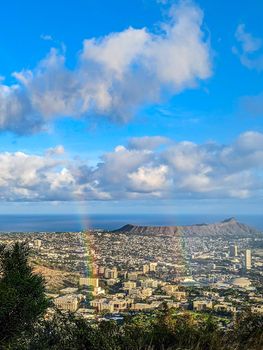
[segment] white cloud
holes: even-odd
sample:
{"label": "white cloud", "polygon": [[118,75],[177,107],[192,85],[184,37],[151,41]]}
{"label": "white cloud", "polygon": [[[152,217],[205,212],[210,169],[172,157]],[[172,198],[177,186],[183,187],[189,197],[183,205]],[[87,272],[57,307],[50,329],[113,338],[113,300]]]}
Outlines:
{"label": "white cloud", "polygon": [[65,149],[64,149],[63,145],[59,145],[52,148],[49,148],[46,152],[47,155],[52,156],[57,155],[59,156],[64,154],[65,153]]}
{"label": "white cloud", "polygon": [[[58,152],[52,152],[48,150],[42,155],[27,154],[22,152],[10,153],[0,153],[0,200],[5,201],[62,201],[144,199],[157,198],[161,199],[240,198],[262,198],[263,155],[263,133],[249,131],[240,135],[232,144],[224,145],[213,143],[195,144],[188,141],[180,142],[165,139],[162,147],[147,149],[143,148],[131,148],[120,145],[111,152],[105,153],[97,165],[92,167],[80,160],[63,158],[59,157],[62,146],[54,147]],[[151,144],[150,137],[141,139]],[[154,136],[153,143],[157,140]]]}
{"label": "white cloud", "polygon": [[141,59],[140,55],[142,55],[150,39],[150,35],[145,28],[141,29],[135,29],[131,27],[122,32],[111,34],[101,39],[84,40],[82,56],[81,57],[84,62],[90,61],[101,66],[102,70],[106,73],[114,76],[118,79],[122,80],[124,75],[129,69],[132,64],[134,64]]}
{"label": "white cloud", "polygon": [[[195,87],[199,81],[209,78],[211,74],[211,57],[209,45],[202,30],[203,13],[198,7],[188,1],[181,1],[180,4],[171,8],[170,15],[166,22],[162,24],[156,32],[151,32],[146,28],[129,28],[121,32],[109,34],[103,37],[84,40],[75,69],[69,70],[66,66],[66,59],[64,54],[54,49],[31,71],[14,72],[13,76],[17,79],[17,84],[11,86],[0,84],[0,129],[22,134],[33,133],[43,129],[47,124],[55,118],[68,116],[73,117],[81,117],[89,115],[103,115],[113,120],[126,121],[142,106],[148,103],[158,103],[164,96],[168,97],[176,94],[185,89]],[[42,38],[49,39],[49,35]]]}
{"label": "white cloud", "polygon": [[263,41],[261,38],[257,38],[245,30],[245,24],[240,24],[237,28],[235,34],[236,39],[239,45],[233,47],[233,53],[239,57],[241,64],[250,69],[254,69],[259,71],[263,71],[263,55],[262,51]]}
{"label": "white cloud", "polygon": [[243,51],[247,53],[256,51],[261,48],[262,44],[262,40],[258,38],[253,37],[250,33],[246,32],[244,24],[239,24],[236,30],[235,36],[236,38],[240,43],[242,47]]}
{"label": "white cloud", "polygon": [[149,167],[151,166],[145,167],[143,166],[138,168],[135,172],[128,174],[128,178],[130,181],[130,190],[136,192],[150,192],[154,195],[156,192],[161,191],[161,192],[165,190],[168,184],[167,176],[168,174],[168,167],[164,165],[161,165],[157,167]]}

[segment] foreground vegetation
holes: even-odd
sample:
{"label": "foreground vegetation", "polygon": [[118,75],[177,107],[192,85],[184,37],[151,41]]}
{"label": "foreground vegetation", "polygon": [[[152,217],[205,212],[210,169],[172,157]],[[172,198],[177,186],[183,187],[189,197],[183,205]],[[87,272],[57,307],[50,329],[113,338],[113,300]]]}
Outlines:
{"label": "foreground vegetation", "polygon": [[220,328],[216,319],[212,316],[198,316],[191,312],[176,313],[165,305],[158,311],[149,316],[142,314],[126,318],[124,323],[120,325],[113,321],[104,321],[97,324],[92,324],[85,320],[70,314],[63,314],[57,311],[52,318],[45,318],[46,310],[50,306],[50,302],[45,295],[44,281],[42,277],[33,273],[28,263],[29,250],[26,245],[17,243],[12,247],[0,246],[0,349],[61,350],[176,350],[263,350],[263,317],[259,315],[245,314],[238,317],[233,327],[227,330]]}

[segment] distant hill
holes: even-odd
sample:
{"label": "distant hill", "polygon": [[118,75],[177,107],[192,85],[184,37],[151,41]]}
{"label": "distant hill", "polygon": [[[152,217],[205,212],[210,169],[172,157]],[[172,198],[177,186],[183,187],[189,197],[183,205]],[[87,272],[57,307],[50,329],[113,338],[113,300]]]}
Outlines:
{"label": "distant hill", "polygon": [[245,224],[240,223],[234,218],[230,218],[223,221],[216,223],[208,224],[204,223],[185,226],[143,226],[128,224],[112,232],[119,233],[128,233],[136,235],[148,235],[169,236],[173,235],[180,236],[230,236],[252,236],[260,232],[258,230]]}

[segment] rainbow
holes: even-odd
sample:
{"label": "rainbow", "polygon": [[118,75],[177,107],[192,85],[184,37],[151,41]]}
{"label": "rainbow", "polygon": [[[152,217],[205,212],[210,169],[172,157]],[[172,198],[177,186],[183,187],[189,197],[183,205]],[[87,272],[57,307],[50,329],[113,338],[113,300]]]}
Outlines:
{"label": "rainbow", "polygon": [[82,241],[82,245],[84,248],[86,258],[85,263],[86,261],[85,268],[85,277],[93,277],[98,274],[97,273],[97,265],[95,259],[96,254],[94,253],[96,252],[95,245],[89,230],[88,231],[87,229],[82,231],[81,237]]}

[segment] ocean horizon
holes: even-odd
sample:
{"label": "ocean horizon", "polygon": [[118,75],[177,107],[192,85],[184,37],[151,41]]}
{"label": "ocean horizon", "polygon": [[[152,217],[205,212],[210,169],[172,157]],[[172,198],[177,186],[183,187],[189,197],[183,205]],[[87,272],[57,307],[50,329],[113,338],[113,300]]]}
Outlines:
{"label": "ocean horizon", "polygon": [[42,215],[37,214],[33,215],[26,214],[20,215],[8,214],[10,215],[0,215],[0,232],[51,232],[74,231],[79,231],[87,229],[97,229],[114,230],[126,224],[147,225],[158,225],[162,226],[177,225],[189,225],[205,223],[212,223],[221,221],[233,216],[240,222],[251,226],[263,232],[263,217],[260,215],[229,215],[220,214],[216,215],[206,214],[193,214],[189,215],[185,214],[178,215],[166,214],[106,214],[76,215],[72,214],[68,215],[64,214]]}

